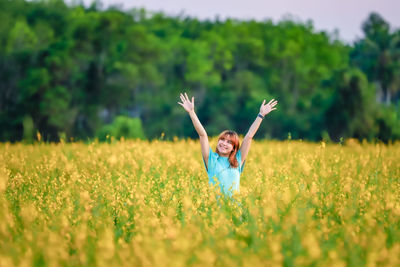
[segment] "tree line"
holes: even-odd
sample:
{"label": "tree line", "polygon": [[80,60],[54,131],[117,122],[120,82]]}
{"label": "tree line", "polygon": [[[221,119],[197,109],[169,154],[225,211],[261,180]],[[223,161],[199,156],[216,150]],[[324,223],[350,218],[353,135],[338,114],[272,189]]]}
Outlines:
{"label": "tree line", "polygon": [[142,9],[122,10],[117,7],[101,8],[98,1],[88,7],[79,4],[68,5],[61,0],[44,1],[0,0],[0,141],[31,140],[38,132],[46,141],[58,141],[62,138],[78,140],[86,140],[104,134],[119,117],[120,123],[133,117],[136,122],[119,125],[120,130],[130,132],[123,127],[139,127],[140,137],[155,138],[162,136],[196,137],[196,133],[186,115],[177,104],[179,92],[186,91],[195,97],[196,112],[210,135],[215,135],[225,129],[233,129],[244,135],[257,113],[262,100],[274,98],[279,100],[278,110],[268,118],[257,134],[257,138],[299,138],[307,140],[338,140],[351,137],[360,139],[389,141],[400,139],[400,29],[393,29],[378,13],[371,13],[362,24],[364,36],[352,44],[346,44],[333,34],[315,30],[312,22],[300,22],[289,19],[274,23],[270,20],[200,20],[182,15],[173,17],[160,13],[151,13]]}

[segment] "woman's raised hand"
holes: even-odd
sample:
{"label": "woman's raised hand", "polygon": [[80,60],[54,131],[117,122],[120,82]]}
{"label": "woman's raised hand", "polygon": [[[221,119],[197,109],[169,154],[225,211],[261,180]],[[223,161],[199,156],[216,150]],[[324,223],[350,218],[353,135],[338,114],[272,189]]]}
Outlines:
{"label": "woman's raised hand", "polygon": [[194,110],[194,98],[193,96],[191,102],[185,92],[183,96],[182,92],[180,95],[180,98],[182,102],[183,103],[179,102],[177,103],[182,106],[188,113]]}
{"label": "woman's raised hand", "polygon": [[276,106],[278,102],[276,100],[272,99],[266,104],[265,105],[266,100],[264,100],[260,108],[260,113],[263,117],[264,116],[266,115],[277,108],[274,107]]}

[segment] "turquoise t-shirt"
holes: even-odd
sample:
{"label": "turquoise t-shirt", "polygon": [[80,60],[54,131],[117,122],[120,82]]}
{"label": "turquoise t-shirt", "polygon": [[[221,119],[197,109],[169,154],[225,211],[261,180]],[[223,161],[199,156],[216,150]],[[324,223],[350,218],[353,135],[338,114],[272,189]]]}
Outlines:
{"label": "turquoise t-shirt", "polygon": [[208,170],[206,168],[209,179],[209,183],[214,185],[219,184],[222,193],[227,195],[232,196],[233,191],[239,191],[240,179],[240,175],[243,170],[245,161],[241,166],[241,153],[240,149],[236,154],[236,158],[239,164],[240,165],[236,168],[231,167],[228,160],[228,157],[223,157],[218,155],[218,153],[212,151],[211,146],[209,150],[208,165]]}

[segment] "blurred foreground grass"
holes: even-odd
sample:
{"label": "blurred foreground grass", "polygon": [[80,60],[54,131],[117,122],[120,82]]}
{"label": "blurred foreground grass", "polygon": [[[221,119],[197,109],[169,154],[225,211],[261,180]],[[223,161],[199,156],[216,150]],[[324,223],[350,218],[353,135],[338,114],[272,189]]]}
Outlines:
{"label": "blurred foreground grass", "polygon": [[[310,266],[400,266],[400,144],[390,145],[349,143],[344,146],[321,143],[260,141],[253,144],[241,178],[241,192],[232,200],[221,198],[217,201],[215,192],[208,184],[208,180],[201,158],[199,142],[190,140],[173,142],[153,141],[122,141],[111,144],[98,143],[42,144],[29,145],[17,144],[0,144],[0,266],[111,266],[115,265],[138,266],[189,266],[193,265],[240,266]],[[216,143],[214,139],[211,143],[213,150]]]}

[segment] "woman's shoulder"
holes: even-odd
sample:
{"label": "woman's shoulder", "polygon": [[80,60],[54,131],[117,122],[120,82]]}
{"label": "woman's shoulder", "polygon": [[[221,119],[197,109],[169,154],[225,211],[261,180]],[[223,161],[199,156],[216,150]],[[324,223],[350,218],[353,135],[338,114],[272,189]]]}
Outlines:
{"label": "woman's shoulder", "polygon": [[211,145],[209,148],[209,156],[212,157],[216,157],[219,155],[217,153],[212,150]]}
{"label": "woman's shoulder", "polygon": [[241,159],[241,150],[239,149],[236,154],[236,158]]}

